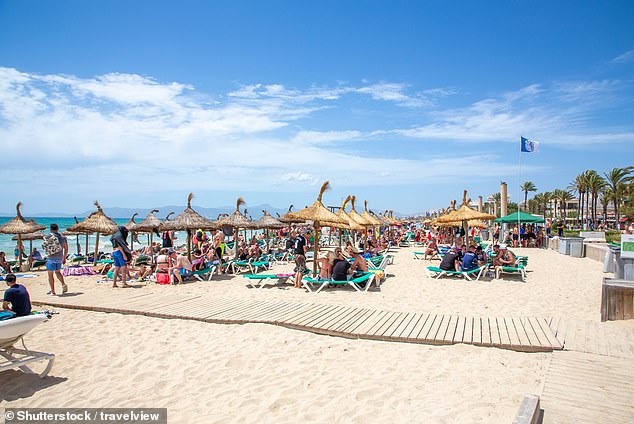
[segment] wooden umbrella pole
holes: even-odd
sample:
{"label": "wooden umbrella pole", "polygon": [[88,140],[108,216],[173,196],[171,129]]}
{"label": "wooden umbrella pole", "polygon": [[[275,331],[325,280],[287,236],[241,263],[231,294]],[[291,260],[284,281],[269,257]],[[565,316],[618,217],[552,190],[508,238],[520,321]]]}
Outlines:
{"label": "wooden umbrella pole", "polygon": [[317,262],[318,256],[319,240],[320,228],[318,223],[316,221],[315,226],[314,248],[313,269],[313,276],[317,276]]}
{"label": "wooden umbrella pole", "polygon": [[22,239],[21,234],[18,234],[18,249],[19,263],[18,263],[20,271],[21,271],[22,263],[22,253],[23,249],[22,244]]}
{"label": "wooden umbrella pole", "polygon": [[88,254],[89,242],[89,237],[87,233],[86,234],[85,246],[84,253],[84,254],[87,259]]}
{"label": "wooden umbrella pole", "polygon": [[95,266],[97,265],[98,257],[99,239],[100,235],[98,231],[97,233],[96,242],[95,252],[93,260],[93,265]]}
{"label": "wooden umbrella pole", "polygon": [[191,262],[191,233],[189,229],[187,229],[187,244],[188,258]]}
{"label": "wooden umbrella pole", "polygon": [[234,259],[237,260],[238,258],[238,239],[239,229],[240,228],[236,227],[234,229]]}

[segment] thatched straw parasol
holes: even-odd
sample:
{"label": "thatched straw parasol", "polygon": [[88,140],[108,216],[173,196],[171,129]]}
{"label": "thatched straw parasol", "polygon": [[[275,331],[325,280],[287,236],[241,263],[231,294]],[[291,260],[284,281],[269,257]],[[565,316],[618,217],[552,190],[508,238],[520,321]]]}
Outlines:
{"label": "thatched straw parasol", "polygon": [[367,208],[368,201],[366,199],[364,202],[364,211],[361,215],[362,218],[369,222],[374,226],[380,226],[384,224],[378,219],[371,214],[369,212]]}
{"label": "thatched straw parasol", "polygon": [[496,218],[494,215],[489,214],[472,209],[468,205],[471,199],[467,199],[467,190],[464,190],[463,195],[462,204],[459,209],[451,212],[436,219],[437,224],[450,223],[462,223],[466,236],[466,240],[468,243],[468,221],[475,220],[492,220]]}
{"label": "thatched straw parasol", "polygon": [[149,241],[148,241],[150,248],[152,248],[153,238],[153,233],[158,230],[162,226],[163,222],[154,214],[160,211],[155,208],[148,213],[145,219],[135,225],[135,232],[149,233]]}
{"label": "thatched straw parasol", "polygon": [[230,215],[223,219],[221,225],[225,226],[229,226],[234,228],[234,240],[235,258],[239,257],[238,256],[238,233],[240,228],[245,229],[245,239],[246,237],[246,229],[255,228],[255,223],[251,220],[244,216],[240,211],[240,207],[246,204],[246,203],[242,197],[239,197],[236,202],[236,209],[233,214]]}
{"label": "thatched straw parasol", "polygon": [[285,227],[284,223],[270,215],[267,210],[263,210],[263,215],[258,221],[254,223],[255,227],[253,228],[266,229],[279,229]]}
{"label": "thatched straw parasol", "polygon": [[217,224],[199,214],[192,209],[191,205],[191,201],[194,197],[193,193],[189,193],[187,200],[187,208],[173,220],[164,222],[162,228],[166,230],[183,230],[187,232],[187,240],[188,256],[191,260],[191,232],[199,229],[204,230],[209,230],[218,228]]}
{"label": "thatched straw parasol", "polygon": [[[81,249],[79,239],[79,235],[84,234],[85,236],[85,250],[87,254],[89,243],[89,237],[88,233],[68,231],[68,229],[61,233],[61,234],[66,237],[71,236],[75,236],[76,238],[76,251],[77,255],[80,255]],[[75,215],[73,218],[75,220],[75,224],[79,224],[79,221]]]}
{"label": "thatched straw parasol", "polygon": [[40,231],[35,232],[22,235],[16,235],[12,237],[12,240],[17,241],[29,241],[29,256],[30,256],[33,249],[32,242],[33,244],[33,240],[42,240],[44,237],[44,233]]}
{"label": "thatched straw parasol", "polygon": [[131,242],[130,246],[133,251],[134,248],[134,236],[136,224],[134,218],[139,214],[135,212],[130,219],[124,226],[127,228],[130,233],[131,237]]}
{"label": "thatched straw parasol", "polygon": [[342,205],[336,215],[343,219],[347,224],[336,225],[337,228],[342,228],[349,229],[355,231],[362,231],[364,228],[364,226],[360,224],[349,215],[345,210],[348,203],[353,197],[349,195],[342,203]]}
{"label": "thatched straw parasol", "polygon": [[97,211],[93,212],[85,219],[79,223],[68,228],[66,231],[78,233],[97,233],[96,241],[95,254],[93,260],[93,264],[97,265],[99,242],[100,234],[109,235],[113,234],[118,230],[118,225],[110,218],[106,216],[97,200],[94,203],[97,208]]}
{"label": "thatched straw parasol", "polygon": [[316,201],[311,206],[301,210],[300,211],[287,214],[292,216],[292,218],[301,219],[305,221],[313,221],[313,226],[315,230],[314,245],[314,267],[313,271],[316,275],[319,243],[320,239],[320,228],[323,226],[347,225],[347,221],[346,221],[330,211],[322,204],[322,197],[324,193],[329,187],[329,181],[326,181],[322,186]]}
{"label": "thatched straw parasol", "polygon": [[354,196],[351,196],[351,210],[348,214],[352,219],[365,228],[366,227],[371,226],[374,224],[373,223],[367,220],[360,215],[355,209],[356,196],[352,195]]}
{"label": "thatched straw parasol", "polygon": [[294,216],[294,212],[292,212],[293,206],[294,205],[290,205],[287,213],[279,217],[279,222],[280,221],[287,224],[291,224],[295,223],[297,224],[301,224],[305,223],[305,220]]}
{"label": "thatched straw parasol", "polygon": [[16,209],[17,213],[16,217],[1,226],[0,227],[0,233],[5,234],[14,234],[18,236],[19,255],[18,253],[19,266],[21,267],[22,263],[22,253],[23,249],[22,242],[22,236],[26,234],[33,233],[37,231],[44,230],[45,226],[39,224],[33,220],[28,220],[22,216],[20,209],[22,202],[17,202]]}

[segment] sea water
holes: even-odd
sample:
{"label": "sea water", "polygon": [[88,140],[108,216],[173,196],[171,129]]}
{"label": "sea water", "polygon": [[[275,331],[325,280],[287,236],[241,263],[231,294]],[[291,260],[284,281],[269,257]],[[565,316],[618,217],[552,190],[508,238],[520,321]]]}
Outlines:
{"label": "sea water", "polygon": [[[50,224],[56,223],[59,227],[59,232],[62,233],[69,227],[76,223],[74,218],[62,217],[34,217],[36,222],[46,227],[43,233],[48,233]],[[15,235],[5,234],[0,234],[0,251],[5,251],[7,259],[14,259],[14,250],[17,245],[17,241],[11,239]],[[69,253],[85,253],[86,235],[68,235]],[[112,250],[112,246],[110,242],[110,236],[105,236],[101,235],[99,251],[108,252]],[[135,249],[139,247],[148,245],[148,234],[138,234],[134,244]],[[88,249],[89,253],[94,251],[96,239],[95,233],[88,235]],[[186,242],[186,232],[176,232],[176,244],[181,244]],[[45,256],[41,248],[42,240],[33,240],[31,245],[36,248]],[[122,225],[128,222],[128,219],[113,219],[117,224]],[[7,217],[0,217],[0,226],[13,218]],[[23,241],[26,255],[27,254],[31,241]],[[153,241],[160,241],[160,237],[154,234]],[[128,237],[128,243],[132,242],[130,234]]]}

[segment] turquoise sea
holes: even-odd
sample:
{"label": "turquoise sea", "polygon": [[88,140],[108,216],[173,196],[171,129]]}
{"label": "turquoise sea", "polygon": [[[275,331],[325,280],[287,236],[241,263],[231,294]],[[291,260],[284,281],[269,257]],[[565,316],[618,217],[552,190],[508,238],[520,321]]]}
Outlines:
{"label": "turquoise sea", "polygon": [[[74,218],[60,217],[34,217],[37,223],[46,226],[46,234],[51,223],[57,223],[62,233],[69,227],[75,224]],[[0,251],[4,251],[8,259],[14,259],[14,249],[17,243],[16,241],[12,240],[13,235],[4,234],[0,234]],[[85,253],[86,235],[68,236],[69,250],[72,253],[76,253],[79,245],[80,252]],[[110,236],[100,236],[100,251],[108,251],[112,248],[109,240]],[[96,235],[88,235],[89,251],[94,251]],[[144,246],[148,244],[148,238],[147,234],[140,234],[137,241]],[[177,232],[176,235],[180,244],[186,240],[186,232]],[[41,251],[41,240],[34,240],[32,245]],[[11,217],[0,217],[0,225],[4,224],[12,219]],[[122,225],[126,223],[129,219],[114,219],[115,222]],[[25,249],[29,249],[29,241],[24,242]],[[134,245],[135,249],[139,245],[135,239]],[[154,241],[158,240],[155,234]],[[128,242],[130,242],[130,236],[128,236]]]}

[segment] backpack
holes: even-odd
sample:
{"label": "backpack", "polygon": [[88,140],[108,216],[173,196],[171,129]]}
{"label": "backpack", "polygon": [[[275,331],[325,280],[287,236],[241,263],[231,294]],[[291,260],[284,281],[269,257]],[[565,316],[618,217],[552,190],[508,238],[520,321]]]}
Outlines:
{"label": "backpack", "polygon": [[57,236],[51,233],[52,234],[45,235],[43,240],[42,249],[46,252],[47,256],[51,256],[62,251],[62,247]]}

